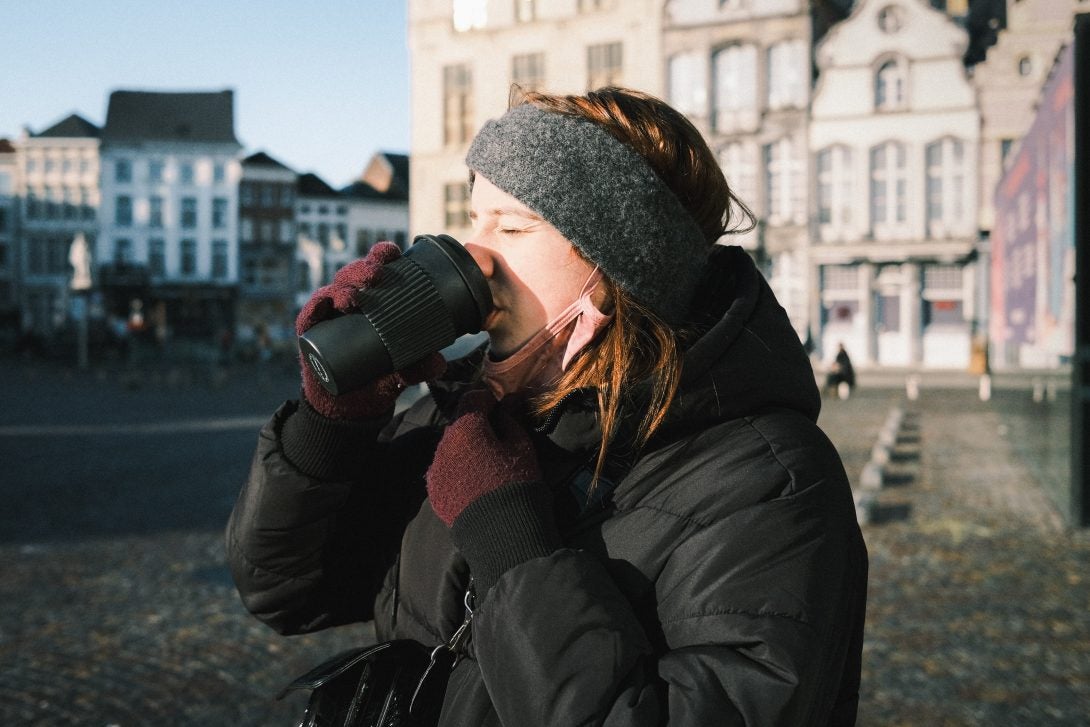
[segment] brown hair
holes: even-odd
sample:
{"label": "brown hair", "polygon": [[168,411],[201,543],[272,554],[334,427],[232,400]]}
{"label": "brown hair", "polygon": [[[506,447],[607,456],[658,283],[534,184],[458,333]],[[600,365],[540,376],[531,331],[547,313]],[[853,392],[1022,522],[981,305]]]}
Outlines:
{"label": "brown hair", "polygon": [[[709,247],[727,233],[749,231],[756,223],[746,205],[734,195],[706,141],[688,119],[660,99],[635,90],[607,87],[581,95],[557,95],[512,88],[511,107],[527,102],[548,111],[576,116],[594,122],[640,154],[680,201],[699,226]],[[650,398],[632,444],[642,446],[660,426],[675,395],[681,377],[682,353],[687,336],[686,329],[672,327],[605,277],[605,283],[615,318],[599,340],[578,356],[554,387],[533,402],[539,415],[557,406],[566,395],[579,388],[596,389],[602,438],[594,474],[594,484],[601,475],[609,447],[618,430],[621,405],[632,385],[650,378]]]}

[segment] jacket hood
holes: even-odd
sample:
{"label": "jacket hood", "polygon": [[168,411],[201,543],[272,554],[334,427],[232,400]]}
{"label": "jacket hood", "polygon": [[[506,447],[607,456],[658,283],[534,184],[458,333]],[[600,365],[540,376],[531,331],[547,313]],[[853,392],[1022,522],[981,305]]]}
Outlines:
{"label": "jacket hood", "polygon": [[786,313],[747,253],[741,247],[716,245],[712,251],[692,309],[694,321],[701,334],[686,351],[679,391],[664,427],[697,426],[754,414],[768,408],[787,408],[796,410],[816,422],[820,408],[820,396],[811,364]]}

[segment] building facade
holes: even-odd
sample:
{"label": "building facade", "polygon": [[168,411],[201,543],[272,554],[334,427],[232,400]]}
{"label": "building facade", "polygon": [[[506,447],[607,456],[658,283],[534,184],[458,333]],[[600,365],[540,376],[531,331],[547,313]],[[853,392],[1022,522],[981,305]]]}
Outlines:
{"label": "building facade", "polygon": [[18,198],[15,194],[16,162],[16,150],[11,141],[5,138],[0,138],[0,335],[10,336],[18,333],[18,288],[16,235],[18,208]]}
{"label": "building facade", "polygon": [[295,209],[297,173],[264,152],[257,152],[242,160],[239,187],[239,280],[237,322],[240,338],[268,336],[271,341],[287,340],[291,334],[295,313],[296,251]]}
{"label": "building facade", "polygon": [[995,221],[994,192],[1012,150],[1029,129],[1035,114],[1035,105],[1048,74],[1061,48],[1072,37],[1074,13],[1090,10],[1090,0],[1007,0],[1006,27],[999,33],[996,43],[988,49],[984,61],[973,66],[973,83],[978,95],[982,121],[981,142],[980,185],[982,192],[979,211],[979,227],[991,231]]}
{"label": "building facade", "polygon": [[467,171],[463,160],[469,144],[482,123],[505,112],[513,83],[525,88],[576,94],[609,84],[627,85],[661,95],[663,88],[662,46],[662,0],[410,0],[408,6],[409,46],[414,66],[411,80],[412,164],[409,224],[412,234],[444,232],[460,239],[469,234]]}
{"label": "building facade", "polygon": [[841,341],[858,365],[964,367],[969,364],[972,341],[982,313],[976,292],[981,276],[976,264],[980,114],[962,60],[969,38],[963,29],[921,0],[862,0],[845,21],[834,27],[815,51],[820,76],[813,95],[809,139],[813,159],[811,227],[811,320],[818,328],[824,355],[831,356]]}
{"label": "building facade", "polygon": [[176,336],[206,338],[232,329],[238,280],[238,193],[240,174],[239,154],[241,147],[234,133],[233,91],[173,93],[116,91],[110,95],[101,148],[101,228],[94,251],[102,289],[112,314],[126,315],[138,322],[155,309],[158,324]]}
{"label": "building facade", "polygon": [[69,323],[69,287],[72,270],[69,263],[70,248],[77,235],[82,234],[93,249],[99,233],[98,207],[100,200],[100,128],[74,113],[37,134],[27,130],[15,143],[16,155],[15,194],[19,203],[16,261],[16,271],[22,331],[38,338],[50,338]]}
{"label": "building facade", "polygon": [[663,49],[666,67],[666,99],[694,122],[718,156],[731,188],[758,218],[757,228],[724,241],[743,245],[756,258],[802,339],[808,329],[808,181],[809,175],[808,122],[811,82],[810,50],[814,35],[814,22],[809,3],[798,0],[770,0],[758,3],[705,0],[671,0],[665,4]]}

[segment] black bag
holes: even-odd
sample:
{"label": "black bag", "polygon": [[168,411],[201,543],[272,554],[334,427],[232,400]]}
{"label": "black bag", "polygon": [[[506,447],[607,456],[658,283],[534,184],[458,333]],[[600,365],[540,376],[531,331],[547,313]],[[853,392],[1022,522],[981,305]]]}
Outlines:
{"label": "black bag", "polygon": [[429,648],[418,642],[406,639],[395,640],[342,652],[296,679],[277,695],[278,700],[295,690],[310,689],[311,695],[299,727],[433,727],[438,724],[444,696],[451,672],[460,658],[472,617],[471,592],[467,590],[465,619],[448,643]]}

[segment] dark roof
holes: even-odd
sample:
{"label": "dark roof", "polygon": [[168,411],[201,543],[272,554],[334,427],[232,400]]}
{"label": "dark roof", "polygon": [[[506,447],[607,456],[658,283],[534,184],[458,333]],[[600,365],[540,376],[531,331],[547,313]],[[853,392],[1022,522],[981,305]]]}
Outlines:
{"label": "dark roof", "polygon": [[337,191],[330,187],[326,182],[316,175],[312,173],[304,173],[299,176],[297,184],[297,191],[300,196],[322,196],[335,197],[339,196]]}
{"label": "dark roof", "polygon": [[233,107],[233,90],[213,92],[151,92],[122,90],[110,93],[106,122],[102,134],[104,141],[164,141],[238,143],[234,130]]}
{"label": "dark roof", "polygon": [[340,194],[349,197],[359,199],[368,199],[381,200],[388,199],[388,195],[380,192],[368,183],[363,181],[356,181],[340,190]]}
{"label": "dark roof", "polygon": [[73,113],[44,130],[31,135],[35,137],[72,138],[98,138],[101,134],[101,129],[77,114]]}
{"label": "dark roof", "polygon": [[241,163],[244,166],[253,166],[272,167],[292,171],[289,167],[262,151],[250,155],[242,160]]}
{"label": "dark roof", "polygon": [[0,138],[0,153],[14,153],[15,149],[10,140],[6,138]]}

